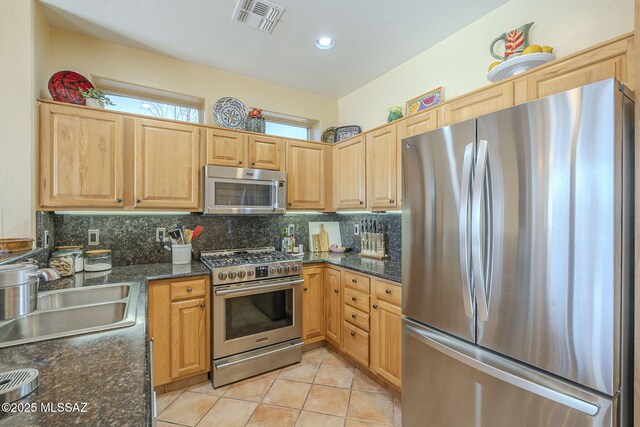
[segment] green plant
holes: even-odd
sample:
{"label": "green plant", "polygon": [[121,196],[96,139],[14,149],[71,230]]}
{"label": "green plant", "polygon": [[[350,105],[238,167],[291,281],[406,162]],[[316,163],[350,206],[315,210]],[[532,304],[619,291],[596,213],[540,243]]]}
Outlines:
{"label": "green plant", "polygon": [[83,99],[95,99],[103,101],[107,105],[111,106],[115,105],[105,94],[105,93],[97,89],[93,88],[88,88],[86,91],[79,87],[79,91]]}

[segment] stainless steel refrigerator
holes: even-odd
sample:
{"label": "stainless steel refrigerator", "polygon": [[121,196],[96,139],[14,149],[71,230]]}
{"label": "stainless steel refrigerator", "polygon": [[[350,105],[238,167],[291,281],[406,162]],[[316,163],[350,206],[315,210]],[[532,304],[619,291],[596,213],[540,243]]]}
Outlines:
{"label": "stainless steel refrigerator", "polygon": [[632,400],[633,184],[633,104],[629,92],[614,79],[609,79],[403,140],[402,157],[404,182],[402,224],[403,300],[403,425],[407,427],[631,426]]}

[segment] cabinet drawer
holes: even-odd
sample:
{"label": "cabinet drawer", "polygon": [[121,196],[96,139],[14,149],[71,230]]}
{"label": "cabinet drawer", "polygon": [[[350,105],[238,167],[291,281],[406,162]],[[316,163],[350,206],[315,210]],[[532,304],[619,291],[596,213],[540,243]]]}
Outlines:
{"label": "cabinet drawer", "polygon": [[385,301],[395,305],[400,306],[401,304],[402,290],[400,286],[396,285],[386,282],[376,280],[374,284],[375,290],[375,296],[377,299]]}
{"label": "cabinet drawer", "polygon": [[345,305],[344,310],[344,320],[358,327],[367,332],[369,332],[369,315],[361,311],[351,307]]}
{"label": "cabinet drawer", "polygon": [[178,282],[171,282],[171,300],[183,299],[185,298],[200,297],[205,295],[205,280],[203,277],[202,279],[182,281]]}
{"label": "cabinet drawer", "polygon": [[343,333],[343,348],[346,353],[364,365],[368,366],[369,362],[369,333],[362,331],[358,328],[353,326],[347,322],[344,322]]}
{"label": "cabinet drawer", "polygon": [[356,308],[366,313],[370,313],[369,304],[370,297],[362,293],[351,289],[345,288],[344,291],[344,303],[351,306]]}
{"label": "cabinet drawer", "polygon": [[350,288],[369,294],[370,290],[370,278],[366,276],[345,271],[344,273],[344,283],[345,287]]}

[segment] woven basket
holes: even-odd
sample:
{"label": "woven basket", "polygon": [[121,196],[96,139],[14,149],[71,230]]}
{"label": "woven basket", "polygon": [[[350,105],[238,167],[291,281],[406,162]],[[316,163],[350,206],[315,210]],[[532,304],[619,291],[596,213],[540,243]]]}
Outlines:
{"label": "woven basket", "polygon": [[33,239],[29,238],[6,238],[4,239],[0,239],[0,252],[19,252],[29,250],[31,250],[33,245]]}

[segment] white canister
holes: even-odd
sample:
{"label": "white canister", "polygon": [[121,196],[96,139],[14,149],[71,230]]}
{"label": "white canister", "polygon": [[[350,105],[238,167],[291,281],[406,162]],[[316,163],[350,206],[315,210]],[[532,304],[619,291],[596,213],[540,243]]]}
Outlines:
{"label": "white canister", "polygon": [[173,264],[187,264],[191,263],[191,258],[192,246],[191,244],[179,245],[175,244],[171,246],[172,252],[172,260]]}

